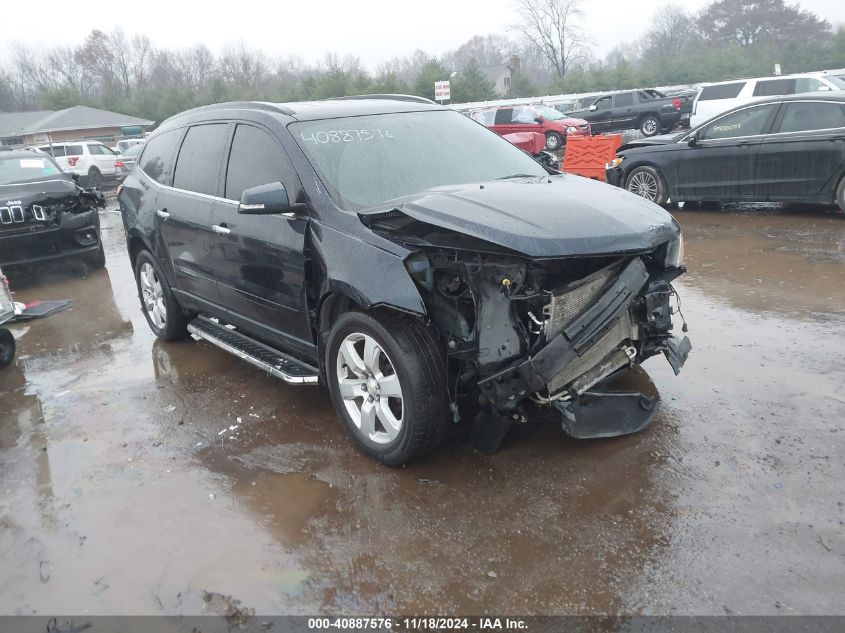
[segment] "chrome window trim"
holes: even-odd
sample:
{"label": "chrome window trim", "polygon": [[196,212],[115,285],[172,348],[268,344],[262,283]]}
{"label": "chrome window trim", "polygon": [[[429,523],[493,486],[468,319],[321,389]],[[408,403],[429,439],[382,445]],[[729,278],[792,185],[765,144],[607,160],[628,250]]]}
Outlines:
{"label": "chrome window trim", "polygon": [[204,198],[214,201],[223,202],[229,204],[238,205],[239,202],[208,194],[177,188],[160,183],[148,175],[143,169],[139,167],[139,170],[148,181],[153,184],[162,189],[180,193],[187,194]]}

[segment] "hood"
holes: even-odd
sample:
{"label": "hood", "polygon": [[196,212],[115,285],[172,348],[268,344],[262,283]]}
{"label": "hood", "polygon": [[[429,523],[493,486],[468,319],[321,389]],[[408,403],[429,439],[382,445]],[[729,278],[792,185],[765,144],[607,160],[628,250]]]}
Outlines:
{"label": "hood", "polygon": [[[479,241],[532,257],[560,257],[648,251],[675,237],[679,230],[671,215],[660,207],[622,189],[574,175],[558,175],[496,181],[438,188],[397,200],[391,206],[360,212],[363,222],[369,226],[401,237],[406,232],[418,244],[477,250]],[[473,237],[462,245],[460,236]],[[421,230],[419,223],[429,226],[431,230]],[[407,217],[417,221],[412,227]]]}
{"label": "hood", "polygon": [[650,137],[646,137],[630,141],[622,145],[617,152],[638,147],[643,147],[659,145],[666,145],[674,143],[682,136],[689,132],[685,131],[680,134],[676,133],[671,134],[657,135]]}
{"label": "hood", "polygon": [[0,185],[0,206],[6,206],[11,200],[24,206],[45,201],[60,200],[77,195],[77,184],[68,176],[53,176],[47,179]]}

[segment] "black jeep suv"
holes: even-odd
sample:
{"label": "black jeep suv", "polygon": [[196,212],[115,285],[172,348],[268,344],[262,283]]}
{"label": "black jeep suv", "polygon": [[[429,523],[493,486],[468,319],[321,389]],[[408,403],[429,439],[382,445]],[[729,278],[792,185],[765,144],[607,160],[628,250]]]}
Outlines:
{"label": "black jeep suv", "polygon": [[625,191],[600,183],[547,170],[502,138],[468,118],[421,98],[383,95],[289,104],[231,103],[198,108],[169,119],[151,136],[118,197],[142,307],[153,332],[167,341],[193,333],[291,383],[324,383],[349,433],[365,452],[386,464],[400,464],[436,447],[452,424],[464,419],[481,446],[496,447],[512,422],[524,420],[534,403],[556,411],[565,430],[577,437],[603,437],[641,430],[652,420],[657,402],[645,394],[611,389],[608,380],[645,358],[664,352],[677,373],[690,350],[689,340],[672,337],[671,281],[681,273],[682,239],[677,223],[659,207]]}
{"label": "black jeep suv", "polygon": [[37,150],[22,149],[0,152],[0,266],[28,265],[70,257],[79,257],[96,269],[106,264],[100,239],[98,208],[106,206],[102,194],[96,190],[81,188],[69,174],[64,174],[51,157]]}

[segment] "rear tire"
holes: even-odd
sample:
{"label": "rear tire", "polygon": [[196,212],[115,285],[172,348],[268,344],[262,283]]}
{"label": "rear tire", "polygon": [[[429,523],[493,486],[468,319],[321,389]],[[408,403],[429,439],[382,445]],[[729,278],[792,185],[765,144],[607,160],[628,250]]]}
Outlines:
{"label": "rear tire", "polygon": [[641,166],[632,170],[628,175],[625,182],[625,188],[629,191],[659,205],[665,205],[668,199],[668,187],[664,177],[658,170],[650,166]]}
{"label": "rear tire", "polygon": [[661,129],[660,121],[654,115],[650,115],[643,118],[640,123],[640,131],[645,137],[650,137],[658,134]]}
{"label": "rear tire", "polygon": [[383,464],[393,466],[406,463],[430,452],[442,442],[451,421],[445,357],[439,342],[431,331],[415,319],[386,312],[366,312],[352,311],[344,314],[335,322],[328,336],[325,367],[328,385],[334,407],[359,449]]}
{"label": "rear tire", "polygon": [[137,254],[134,268],[136,283],[143,313],[151,329],[158,338],[167,341],[181,340],[187,337],[187,320],[172,291],[157,261],[149,251],[143,250]]}
{"label": "rear tire", "polygon": [[11,331],[5,328],[0,328],[0,369],[7,367],[13,362],[16,351],[16,343]]}

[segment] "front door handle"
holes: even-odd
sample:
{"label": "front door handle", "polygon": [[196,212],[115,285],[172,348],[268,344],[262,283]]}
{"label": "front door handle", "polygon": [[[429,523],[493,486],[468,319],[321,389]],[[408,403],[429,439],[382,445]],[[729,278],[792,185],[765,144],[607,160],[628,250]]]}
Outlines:
{"label": "front door handle", "polygon": [[169,220],[170,215],[167,211],[166,209],[159,209],[161,210],[156,210],[156,215],[157,213],[158,217],[165,221]]}
{"label": "front door handle", "polygon": [[230,229],[224,225],[212,225],[212,230],[216,233],[223,235],[227,235],[231,233]]}

